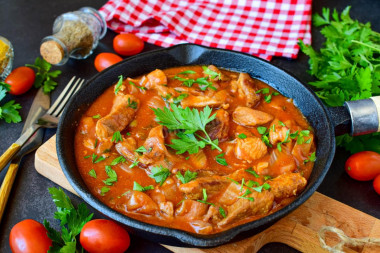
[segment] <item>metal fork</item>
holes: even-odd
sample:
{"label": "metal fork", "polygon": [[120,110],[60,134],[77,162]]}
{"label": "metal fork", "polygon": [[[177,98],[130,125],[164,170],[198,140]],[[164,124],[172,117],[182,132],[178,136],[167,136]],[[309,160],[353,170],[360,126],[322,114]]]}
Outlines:
{"label": "metal fork", "polygon": [[[85,81],[85,79],[78,78],[77,77],[77,81],[75,75],[69,82],[65,88],[55,102],[43,116],[41,117],[34,123],[18,138],[16,142],[11,145],[3,154],[0,158],[0,173],[8,163],[21,148],[32,135],[41,127],[46,128],[56,128],[59,121],[59,117],[62,113],[65,106],[69,100],[81,87]],[[44,110],[41,106],[38,110]]]}

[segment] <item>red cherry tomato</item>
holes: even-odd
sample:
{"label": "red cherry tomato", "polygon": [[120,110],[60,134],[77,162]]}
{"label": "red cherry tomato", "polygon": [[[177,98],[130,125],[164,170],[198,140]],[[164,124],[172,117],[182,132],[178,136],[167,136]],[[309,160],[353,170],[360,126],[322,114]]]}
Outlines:
{"label": "red cherry tomato", "polygon": [[366,181],[374,179],[378,175],[380,174],[380,154],[370,151],[363,151],[357,153],[350,156],[346,162],[345,167],[346,172],[354,179],[361,181]]}
{"label": "red cherry tomato", "polygon": [[144,42],[138,37],[133,34],[120,34],[116,36],[115,37],[113,41],[113,47],[116,53],[117,53],[124,56],[129,56],[134,55],[141,52],[143,50],[144,46]]}
{"label": "red cherry tomato", "polygon": [[380,174],[377,176],[376,176],[373,182],[373,186],[375,190],[377,193],[378,194],[380,195]]}
{"label": "red cherry tomato", "polygon": [[99,72],[123,60],[122,59],[120,56],[112,53],[101,53],[97,55],[94,62],[95,67],[97,70]]}
{"label": "red cherry tomato", "polygon": [[130,239],[129,235],[124,228],[123,228],[115,222],[113,221],[102,219],[96,219],[90,221],[84,225],[80,234],[80,242],[84,249],[91,253],[119,253],[125,252],[128,248],[130,244]]}
{"label": "red cherry tomato", "polygon": [[51,239],[47,235],[47,231],[44,226],[40,223],[36,221],[31,219],[27,219],[20,222],[15,225],[12,229],[10,233],[9,240],[10,246],[13,253],[46,253],[52,244]]}
{"label": "red cherry tomato", "polygon": [[15,95],[20,95],[26,92],[33,86],[35,79],[35,73],[32,68],[27,67],[23,66],[15,69],[8,75],[4,82],[10,85],[10,89],[9,93]]}

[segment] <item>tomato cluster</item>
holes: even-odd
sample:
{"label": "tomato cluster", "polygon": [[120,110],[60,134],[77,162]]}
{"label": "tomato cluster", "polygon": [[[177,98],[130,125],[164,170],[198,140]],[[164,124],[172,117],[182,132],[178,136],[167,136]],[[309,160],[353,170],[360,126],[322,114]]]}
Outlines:
{"label": "tomato cluster", "polygon": [[356,180],[363,181],[368,181],[374,179],[373,186],[376,192],[380,195],[380,154],[372,151],[364,151],[356,153],[350,156],[345,165],[345,169],[349,176]]}
{"label": "tomato cluster", "polygon": [[[115,52],[123,56],[129,56],[134,55],[139,53],[143,50],[144,46],[144,42],[139,38],[133,34],[120,34],[114,37],[113,43],[113,47]],[[96,56],[94,64],[97,71],[101,71],[121,61],[122,59],[121,57],[115,54],[111,53],[101,53]]]}

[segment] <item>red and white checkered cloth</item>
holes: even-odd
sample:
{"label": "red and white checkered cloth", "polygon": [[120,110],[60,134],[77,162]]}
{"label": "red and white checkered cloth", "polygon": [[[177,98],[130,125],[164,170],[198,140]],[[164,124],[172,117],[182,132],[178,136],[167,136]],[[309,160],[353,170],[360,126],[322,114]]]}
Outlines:
{"label": "red and white checkered cloth", "polygon": [[302,39],[307,43],[311,42],[310,28],[311,24],[311,0],[186,0],[110,0],[99,10],[105,18],[109,28],[120,33],[133,33],[147,42],[165,47],[188,42],[213,47],[235,50],[256,55],[268,60],[273,56],[296,58],[299,50],[297,43],[298,39]]}

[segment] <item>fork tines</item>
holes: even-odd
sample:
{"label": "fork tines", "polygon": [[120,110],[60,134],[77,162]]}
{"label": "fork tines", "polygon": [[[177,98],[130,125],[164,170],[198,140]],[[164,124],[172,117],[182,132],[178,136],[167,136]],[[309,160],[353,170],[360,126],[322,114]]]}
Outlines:
{"label": "fork tines", "polygon": [[80,89],[83,84],[85,80],[85,79],[78,78],[75,82],[76,76],[73,76],[60,95],[46,113],[51,115],[55,117],[59,117],[63,110],[66,104],[73,94],[74,94]]}

